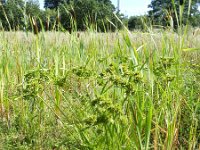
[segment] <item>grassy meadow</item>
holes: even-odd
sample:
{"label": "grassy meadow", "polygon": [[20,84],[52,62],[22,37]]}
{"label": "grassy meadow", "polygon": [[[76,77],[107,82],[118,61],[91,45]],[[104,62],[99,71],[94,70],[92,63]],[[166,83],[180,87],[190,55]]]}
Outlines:
{"label": "grassy meadow", "polygon": [[41,32],[38,36],[28,32],[0,32],[0,149],[37,149],[62,150],[66,149],[73,150],[115,150],[152,149],[156,150],[163,149],[169,150],[176,149],[187,149],[189,150],[200,149],[200,33],[196,30],[181,34],[167,31],[153,31],[149,30],[148,32],[135,32],[121,31],[114,33],[98,33],[90,31],[70,34],[58,32]]}

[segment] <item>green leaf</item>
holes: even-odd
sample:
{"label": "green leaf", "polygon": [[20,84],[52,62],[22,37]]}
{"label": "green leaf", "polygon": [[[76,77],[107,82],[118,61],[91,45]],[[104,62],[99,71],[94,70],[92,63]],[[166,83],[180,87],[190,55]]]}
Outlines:
{"label": "green leaf", "polygon": [[186,48],[184,49],[181,50],[188,52],[186,51],[195,51],[200,50],[200,48]]}

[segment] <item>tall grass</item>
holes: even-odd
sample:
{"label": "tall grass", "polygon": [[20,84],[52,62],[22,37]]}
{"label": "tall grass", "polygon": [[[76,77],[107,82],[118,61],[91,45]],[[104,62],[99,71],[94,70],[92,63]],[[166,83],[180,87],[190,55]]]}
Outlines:
{"label": "tall grass", "polygon": [[76,33],[70,34],[55,32],[41,33],[36,37],[31,33],[26,34],[21,32],[0,32],[1,64],[0,63],[1,72],[1,82],[0,86],[1,92],[1,120],[0,124],[1,134],[1,149],[27,149],[31,148],[38,149],[177,149],[198,149],[200,140],[199,137],[199,109],[200,105],[199,96],[200,83],[199,82],[199,51],[182,51],[192,48],[199,48],[199,35],[192,35],[189,31],[183,43],[181,36],[174,33],[168,33],[164,31],[160,33],[127,33],[125,30],[118,33],[102,33],[86,32],[82,33],[77,37]]}
{"label": "tall grass", "polygon": [[[182,32],[178,33],[165,31],[155,32],[150,28],[146,27],[148,32],[131,32],[124,26],[125,30],[114,33],[97,33],[92,26],[88,31],[79,33],[75,32],[71,34],[59,32],[42,32],[38,33],[36,24],[34,18],[31,18],[32,28],[36,30],[38,35],[28,32],[0,32],[0,130],[0,149],[147,149],[200,149],[200,92],[200,59],[199,61],[200,38],[200,34],[193,34],[186,25],[185,29],[181,23],[181,11],[180,18],[176,15]],[[74,22],[75,30],[76,32],[76,25]]]}

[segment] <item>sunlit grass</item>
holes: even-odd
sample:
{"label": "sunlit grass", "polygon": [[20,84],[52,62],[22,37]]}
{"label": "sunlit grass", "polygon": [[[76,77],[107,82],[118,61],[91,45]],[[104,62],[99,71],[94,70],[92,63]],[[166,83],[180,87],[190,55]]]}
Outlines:
{"label": "sunlit grass", "polygon": [[200,118],[200,101],[199,93],[200,89],[199,42],[200,39],[199,34],[192,34],[189,32],[184,39],[176,33],[170,33],[163,31],[158,33],[154,32],[142,33],[143,32],[129,33],[125,31],[121,31],[118,33],[104,33],[84,32],[77,36],[77,32],[72,34],[55,32],[41,33],[37,36],[30,33],[15,32],[11,33],[5,32],[0,32],[0,87],[1,103],[0,110],[1,120],[0,122],[1,138],[0,149],[26,149],[30,148],[37,149],[153,149],[198,149],[200,140],[199,116]]}

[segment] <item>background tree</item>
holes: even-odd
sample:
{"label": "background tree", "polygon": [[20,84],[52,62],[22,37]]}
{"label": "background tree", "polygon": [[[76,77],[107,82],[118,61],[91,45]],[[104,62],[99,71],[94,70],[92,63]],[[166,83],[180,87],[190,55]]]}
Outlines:
{"label": "background tree", "polygon": [[114,22],[116,21],[115,18],[114,14],[115,12],[115,8],[111,1],[109,0],[72,0],[69,2],[70,1],[65,1],[65,3],[60,3],[59,7],[61,19],[60,17],[61,24],[65,27],[63,28],[71,28],[73,25],[72,21],[73,19],[76,23],[78,31],[79,30],[84,30],[88,27],[90,27],[92,26],[100,31],[104,31],[105,29],[109,29],[114,28],[110,22],[116,23]]}
{"label": "background tree", "polygon": [[39,17],[41,12],[40,7],[39,1],[37,0],[28,0],[26,3],[26,15],[31,16],[38,16]]}
{"label": "background tree", "polygon": [[144,16],[131,16],[128,21],[128,26],[129,30],[142,29],[143,29],[143,25],[142,18]]}
{"label": "background tree", "polygon": [[[179,11],[182,6],[183,8],[183,17],[184,19],[182,20],[183,24],[186,24],[187,17],[189,20],[191,25],[192,24],[193,26],[193,19],[200,15],[199,14],[198,5],[200,4],[199,0],[193,0],[191,4],[191,8],[189,16],[188,15],[189,4],[189,0],[174,0],[174,3],[172,3],[172,0],[152,0],[150,5],[148,7],[152,9],[148,12],[148,13],[151,18],[152,18],[153,24],[161,25],[165,26],[169,25],[170,18],[174,19],[173,20],[174,25],[176,28],[179,22],[177,22],[181,20]],[[176,9],[177,15],[176,17],[175,11]],[[178,16],[179,18],[177,19]]]}
{"label": "background tree", "polygon": [[54,10],[50,9],[46,9],[45,11],[42,11],[41,15],[40,19],[41,18],[43,24],[43,28],[44,27],[46,31],[54,30],[55,28],[55,26],[57,15],[58,14],[56,10],[52,9]]}
{"label": "background tree", "polygon": [[11,27],[11,30],[22,30],[27,29],[25,30],[30,30],[32,29],[30,21],[31,16],[32,17],[36,17],[40,18],[42,13],[42,10],[40,10],[39,4],[38,0],[29,0],[25,2],[24,0],[7,0],[5,4],[4,2],[3,4],[0,8],[0,21],[5,31],[6,30],[10,30]]}
{"label": "background tree", "polygon": [[6,3],[3,4],[1,8],[0,17],[0,19],[5,30],[9,30],[9,28],[13,29],[14,30],[18,30],[23,28],[24,24],[24,18],[23,13],[24,5],[24,1],[22,0],[7,0]]}
{"label": "background tree", "polygon": [[68,3],[71,1],[69,0],[45,0],[44,3],[44,8],[54,9],[58,9],[58,8],[60,4]]}
{"label": "background tree", "polygon": [[[26,26],[26,30],[32,30],[32,25],[30,21],[32,18],[42,18],[42,10],[40,10],[40,8],[39,1],[37,0],[28,0],[25,5],[25,9],[24,14],[25,12],[24,16],[26,20],[25,21]],[[38,20],[37,23],[39,27],[40,29],[41,27],[41,26]]]}
{"label": "background tree", "polygon": [[1,5],[2,4],[5,4],[6,0],[0,0]]}

